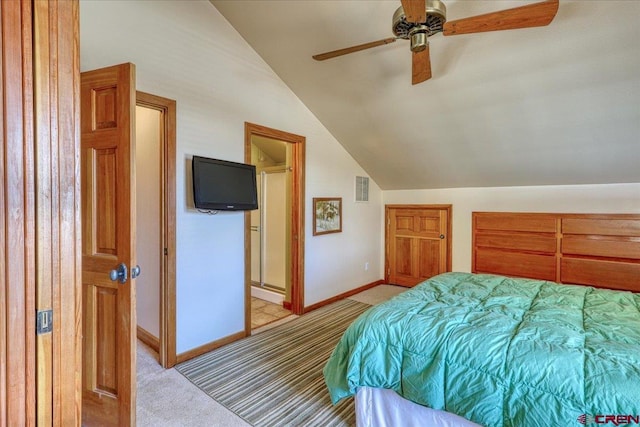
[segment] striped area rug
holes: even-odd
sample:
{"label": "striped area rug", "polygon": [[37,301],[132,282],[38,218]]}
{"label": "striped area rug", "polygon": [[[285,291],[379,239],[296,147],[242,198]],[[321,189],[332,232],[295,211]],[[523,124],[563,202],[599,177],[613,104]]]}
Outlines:
{"label": "striped area rug", "polygon": [[341,300],[269,330],[238,341],[176,366],[177,370],[193,383],[218,402],[254,426],[264,427],[271,426],[355,426],[354,399],[345,399],[335,406],[331,404],[322,374],[322,368],[345,330],[354,319],[372,306],[351,300]]}

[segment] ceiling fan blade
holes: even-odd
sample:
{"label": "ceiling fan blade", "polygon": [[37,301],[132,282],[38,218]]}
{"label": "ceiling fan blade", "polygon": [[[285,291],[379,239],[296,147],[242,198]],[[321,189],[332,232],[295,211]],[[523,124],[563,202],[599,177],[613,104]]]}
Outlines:
{"label": "ceiling fan blade", "polygon": [[397,38],[388,38],[384,39],[359,45],[337,50],[315,55],[312,56],[314,60],[320,61],[344,55],[363,50],[387,44],[395,42]]}
{"label": "ceiling fan blade", "polygon": [[400,0],[406,17],[406,21],[412,23],[422,23],[426,22],[426,7],[425,0]]}
{"label": "ceiling fan blade", "polygon": [[443,33],[444,36],[483,32],[524,28],[548,25],[556,15],[559,5],[559,0],[549,0],[540,2],[514,8],[447,22],[444,24]]}
{"label": "ceiling fan blade", "polygon": [[412,57],[412,85],[414,85],[426,81],[432,77],[431,71],[431,67],[429,49],[429,44],[423,51],[417,52],[413,52]]}

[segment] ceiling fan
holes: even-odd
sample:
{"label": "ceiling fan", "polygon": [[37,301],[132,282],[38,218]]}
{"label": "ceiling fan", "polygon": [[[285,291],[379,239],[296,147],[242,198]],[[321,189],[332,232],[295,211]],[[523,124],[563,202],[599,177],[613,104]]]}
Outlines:
{"label": "ceiling fan", "polygon": [[548,25],[556,15],[560,0],[548,0],[509,9],[452,21],[446,21],[446,8],[443,2],[439,0],[401,0],[402,6],[395,11],[392,21],[392,30],[395,36],[372,42],[315,55],[314,59],[320,61],[379,46],[394,42],[399,39],[410,40],[410,48],[412,52],[412,84],[417,84],[432,78],[431,69],[428,37],[441,32],[445,36],[483,32],[524,28]]}

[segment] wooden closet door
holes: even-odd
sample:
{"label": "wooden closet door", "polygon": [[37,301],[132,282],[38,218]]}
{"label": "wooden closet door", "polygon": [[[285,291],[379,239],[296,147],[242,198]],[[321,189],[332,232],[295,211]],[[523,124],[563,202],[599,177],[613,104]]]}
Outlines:
{"label": "wooden closet door", "polygon": [[[78,1],[26,1],[0,1],[0,77],[0,278],[0,416],[0,426],[79,425],[79,331],[77,327],[80,254],[77,243],[80,221],[77,202],[79,196],[77,114],[79,74],[78,63]],[[40,312],[40,319],[47,319],[36,332],[36,309]]]}
{"label": "wooden closet door", "polygon": [[450,206],[391,205],[386,207],[386,263],[387,269],[386,282],[394,284],[411,287],[431,277],[451,270],[450,253]]}
{"label": "wooden closet door", "polygon": [[[0,4],[0,184],[0,357],[0,426],[72,426],[80,424],[79,382],[80,363],[78,318],[79,310],[80,256],[78,238],[80,232],[78,157],[78,96],[79,86],[78,1],[5,1]],[[41,328],[36,332],[36,310],[40,311]]]}

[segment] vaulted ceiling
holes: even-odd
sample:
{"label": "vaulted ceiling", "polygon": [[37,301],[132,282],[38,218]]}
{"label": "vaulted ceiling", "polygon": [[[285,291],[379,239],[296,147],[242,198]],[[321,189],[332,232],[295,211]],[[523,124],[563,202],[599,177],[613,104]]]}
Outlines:
{"label": "vaulted ceiling", "polygon": [[[210,1],[383,189],[398,189],[640,182],[640,1],[605,1],[561,0],[557,15],[550,26],[446,37],[439,33],[429,38],[433,78],[419,85],[411,85],[411,53],[405,40],[320,62],[311,59],[315,54],[391,37],[391,20],[400,0],[282,0]],[[448,21],[536,2],[532,1],[445,0]]]}

